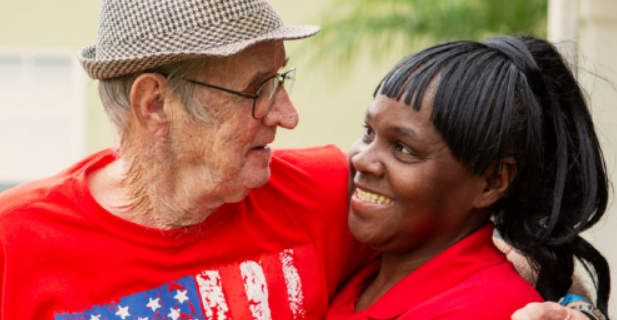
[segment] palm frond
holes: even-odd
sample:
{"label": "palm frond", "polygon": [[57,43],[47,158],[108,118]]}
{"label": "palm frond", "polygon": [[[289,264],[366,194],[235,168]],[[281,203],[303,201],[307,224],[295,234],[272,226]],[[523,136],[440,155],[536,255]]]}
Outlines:
{"label": "palm frond", "polygon": [[454,39],[481,40],[495,34],[529,34],[540,37],[545,37],[548,0],[357,0],[335,0],[320,16],[322,30],[318,35],[303,43],[298,50],[300,58],[307,59],[314,65],[319,65],[332,69],[337,69],[346,73],[363,52],[367,52],[375,63],[379,63],[383,57],[389,55],[395,48],[408,54],[416,51],[423,46]]}

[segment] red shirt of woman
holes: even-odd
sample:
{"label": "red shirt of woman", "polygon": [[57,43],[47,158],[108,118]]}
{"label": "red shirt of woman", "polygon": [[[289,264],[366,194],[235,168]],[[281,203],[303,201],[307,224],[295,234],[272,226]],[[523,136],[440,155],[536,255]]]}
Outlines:
{"label": "red shirt of woman", "polygon": [[327,313],[326,320],[394,319],[444,319],[509,320],[513,313],[528,303],[544,301],[532,286],[519,276],[514,267],[495,246],[492,241],[493,225],[490,223],[454,244],[405,277],[368,308],[358,313],[354,313],[354,306],[360,294],[371,281],[381,264],[377,261],[354,276],[333,300]]}

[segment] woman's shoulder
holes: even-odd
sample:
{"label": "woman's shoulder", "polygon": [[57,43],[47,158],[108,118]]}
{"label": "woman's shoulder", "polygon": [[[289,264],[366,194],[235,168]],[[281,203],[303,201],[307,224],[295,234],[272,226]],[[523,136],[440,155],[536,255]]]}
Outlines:
{"label": "woman's shoulder", "polygon": [[456,286],[429,300],[401,315],[400,319],[426,319],[430,318],[449,319],[492,320],[509,320],[514,312],[529,303],[543,301],[541,297],[533,287],[518,275],[513,265],[508,260],[480,270]]}
{"label": "woman's shoulder", "polygon": [[517,310],[532,302],[542,302],[543,300],[539,293],[526,281],[519,275],[513,265],[508,260],[504,262],[481,271],[477,276],[477,284],[485,287],[485,293],[480,302],[477,314],[473,319],[482,320],[487,319],[510,319],[512,314]]}

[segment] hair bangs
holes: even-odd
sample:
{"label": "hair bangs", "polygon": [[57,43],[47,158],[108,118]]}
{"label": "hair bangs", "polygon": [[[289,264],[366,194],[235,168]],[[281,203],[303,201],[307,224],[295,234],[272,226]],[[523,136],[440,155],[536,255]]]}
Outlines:
{"label": "hair bangs", "polygon": [[403,59],[384,79],[376,91],[398,101],[402,98],[405,104],[412,106],[414,110],[419,110],[429,87],[433,81],[438,81],[433,102],[431,118],[435,126],[443,135],[444,139],[457,159],[472,166],[474,174],[482,174],[494,163],[501,161],[512,148],[508,144],[514,116],[516,112],[516,86],[520,73],[504,56],[480,44],[466,41],[457,41],[443,44],[420,52]]}

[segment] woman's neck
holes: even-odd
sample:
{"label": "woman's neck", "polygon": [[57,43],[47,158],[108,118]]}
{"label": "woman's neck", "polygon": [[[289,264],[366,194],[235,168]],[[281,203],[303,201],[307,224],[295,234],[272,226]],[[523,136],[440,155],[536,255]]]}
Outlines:
{"label": "woman's neck", "polygon": [[355,305],[355,313],[366,309],[376,301],[396,284],[409,274],[418,268],[433,257],[437,255],[440,251],[433,254],[413,257],[406,255],[401,255],[383,254],[379,273],[373,281],[364,289]]}
{"label": "woman's neck", "polygon": [[427,239],[427,242],[420,248],[403,254],[383,253],[380,270],[376,277],[364,290],[361,294],[355,305],[355,313],[366,309],[392,288],[396,284],[412,272],[437,255],[455,243],[474,232],[484,225],[490,220],[486,214],[483,220],[473,221],[468,221],[468,225],[462,228],[456,237],[447,239],[445,238]]}

